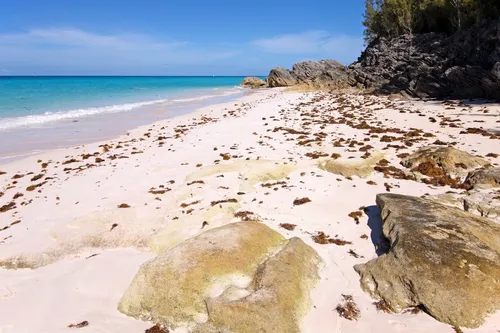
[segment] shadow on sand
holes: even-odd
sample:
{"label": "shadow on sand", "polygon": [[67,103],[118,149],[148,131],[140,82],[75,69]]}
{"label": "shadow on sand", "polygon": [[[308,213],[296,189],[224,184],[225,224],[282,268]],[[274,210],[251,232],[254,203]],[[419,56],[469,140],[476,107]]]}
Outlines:
{"label": "shadow on sand", "polygon": [[390,248],[390,243],[388,239],[383,235],[383,228],[382,230],[383,222],[381,216],[380,210],[376,205],[366,207],[364,211],[368,218],[368,225],[371,230],[371,235],[370,233],[371,240],[375,248],[377,255],[380,256],[388,252]]}

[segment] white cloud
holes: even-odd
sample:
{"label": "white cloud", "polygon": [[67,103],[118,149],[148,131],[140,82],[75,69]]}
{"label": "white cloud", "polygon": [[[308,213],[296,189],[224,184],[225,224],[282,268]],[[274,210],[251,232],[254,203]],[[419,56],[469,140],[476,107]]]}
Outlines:
{"label": "white cloud", "polygon": [[363,49],[363,37],[343,35],[334,35],[322,30],[316,30],[293,34],[289,34],[256,40],[251,43],[268,53],[305,55],[320,55],[336,59],[340,61],[354,61],[360,54]]}
{"label": "white cloud", "polygon": [[122,72],[128,73],[133,70],[139,73],[146,71],[157,71],[178,66],[200,65],[219,61],[233,57],[238,51],[227,49],[213,49],[209,47],[203,47],[183,41],[179,41],[168,39],[158,39],[146,35],[126,33],[118,34],[99,34],[77,29],[65,28],[52,28],[50,29],[35,29],[20,33],[0,34],[0,66],[15,68],[18,72],[27,69],[37,68],[47,71],[81,72],[85,73]]}

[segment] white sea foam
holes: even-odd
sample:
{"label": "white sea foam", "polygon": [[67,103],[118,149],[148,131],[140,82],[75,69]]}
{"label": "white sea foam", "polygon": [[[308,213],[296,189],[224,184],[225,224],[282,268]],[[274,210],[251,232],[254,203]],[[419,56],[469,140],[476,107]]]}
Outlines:
{"label": "white sea foam", "polygon": [[82,109],[78,109],[58,112],[47,112],[43,114],[32,115],[20,117],[16,117],[0,119],[0,130],[3,130],[26,126],[42,124],[55,121],[69,119],[74,119],[92,115],[107,113],[114,113],[128,111],[139,107],[167,102],[167,99],[161,99],[159,100],[141,102],[107,106]]}
{"label": "white sea foam", "polygon": [[115,105],[99,107],[72,110],[56,112],[47,112],[43,114],[37,114],[19,117],[0,118],[0,131],[13,129],[28,126],[35,126],[57,121],[64,120],[76,119],[89,116],[110,113],[116,113],[130,111],[137,108],[150,105],[169,103],[179,103],[197,101],[218,97],[223,97],[238,93],[240,89],[233,89],[235,88],[223,92],[225,93],[214,95],[205,95],[194,97],[168,100],[170,99],[163,99],[148,101]]}

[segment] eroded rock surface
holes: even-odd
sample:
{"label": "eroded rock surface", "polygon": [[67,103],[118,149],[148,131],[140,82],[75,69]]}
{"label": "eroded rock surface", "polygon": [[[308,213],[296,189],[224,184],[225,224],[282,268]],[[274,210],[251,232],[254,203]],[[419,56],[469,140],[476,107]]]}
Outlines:
{"label": "eroded rock surface", "polygon": [[296,78],[290,70],[280,67],[271,70],[267,78],[266,77],[266,82],[269,87],[284,87],[296,85],[298,83]]}
{"label": "eroded rock surface", "polygon": [[358,61],[349,66],[349,83],[354,86],[366,88],[374,88],[381,92],[395,92],[404,91],[414,96],[423,97],[437,97],[441,98],[451,96],[458,98],[481,98],[500,99],[500,20],[483,23],[471,29],[458,32],[452,36],[435,33],[418,34],[413,36],[405,35],[390,39],[381,38],[369,45],[362,54]]}
{"label": "eroded rock surface", "polygon": [[455,208],[449,207],[427,200],[415,197],[392,194],[381,194],[376,197],[383,221],[383,233],[391,242],[390,252],[364,264],[356,265],[355,269],[360,275],[362,288],[377,298],[383,299],[391,310],[399,312],[408,307],[423,306],[436,319],[454,326],[475,328],[482,324],[486,316],[500,309],[500,226],[487,219],[470,214]]}
{"label": "eroded rock surface", "polygon": [[143,265],[120,302],[119,310],[128,315],[145,320],[150,320],[174,328],[185,326],[197,332],[284,332],[299,332],[299,319],[307,310],[310,291],[318,277],[317,268],[321,260],[313,249],[297,238],[286,240],[278,233],[263,224],[256,222],[240,222],[210,230],[175,247]]}
{"label": "eroded rock surface", "polygon": [[268,87],[273,87],[292,86],[298,84],[304,84],[313,86],[319,88],[330,88],[343,87],[347,85],[348,74],[346,66],[334,60],[323,60],[319,61],[306,61],[295,64],[292,71],[279,67],[271,71],[267,78]]}

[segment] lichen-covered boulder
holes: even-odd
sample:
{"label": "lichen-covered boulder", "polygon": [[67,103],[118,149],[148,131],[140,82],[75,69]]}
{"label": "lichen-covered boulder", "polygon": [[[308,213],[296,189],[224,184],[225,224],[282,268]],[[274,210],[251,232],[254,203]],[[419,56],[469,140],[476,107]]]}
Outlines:
{"label": "lichen-covered boulder", "polygon": [[261,79],[257,77],[247,77],[242,81],[241,85],[247,87],[254,88],[258,88],[266,86],[266,82]]}
{"label": "lichen-covered boulder", "polygon": [[474,187],[500,187],[500,167],[495,168],[483,168],[476,170],[472,171],[469,173],[465,182],[470,185]]}
{"label": "lichen-covered boulder", "polygon": [[452,147],[432,146],[428,146],[421,148],[408,157],[402,160],[401,164],[406,167],[432,177],[446,176],[463,178],[467,175],[468,171],[487,165],[490,162],[465,152]]}
{"label": "lichen-covered boulder", "polygon": [[315,251],[298,238],[287,240],[278,233],[263,224],[256,222],[243,222],[231,224],[207,231],[165,252],[142,266],[128,289],[120,301],[119,310],[128,315],[141,319],[163,324],[170,328],[186,327],[195,332],[236,332],[240,333],[261,332],[299,332],[299,318],[306,313],[309,300],[309,292],[318,277],[317,272],[320,259]]}
{"label": "lichen-covered boulder", "polygon": [[383,233],[389,239],[391,246],[389,252],[364,264],[356,265],[355,270],[359,273],[362,288],[375,297],[384,300],[390,309],[397,312],[409,307],[424,306],[427,312],[438,320],[455,326],[475,328],[482,324],[486,316],[500,309],[500,225],[487,219],[470,214],[459,209],[446,206],[422,198],[392,194],[381,194],[376,197],[383,221]]}

